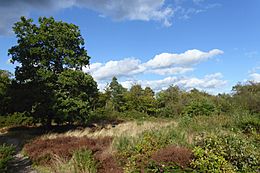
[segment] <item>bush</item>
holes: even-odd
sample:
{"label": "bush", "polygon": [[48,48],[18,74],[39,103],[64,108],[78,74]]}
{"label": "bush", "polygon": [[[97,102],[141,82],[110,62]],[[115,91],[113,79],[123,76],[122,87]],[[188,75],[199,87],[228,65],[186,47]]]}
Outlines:
{"label": "bush", "polygon": [[193,168],[200,172],[230,172],[228,173],[234,172],[234,168],[232,166],[223,156],[215,154],[208,149],[206,149],[199,147],[195,147],[193,151],[195,159],[193,160],[191,164]]}
{"label": "bush", "polygon": [[193,167],[198,170],[206,170],[206,169],[210,172],[216,170],[220,171],[223,170],[232,170],[240,172],[255,172],[259,171],[260,159],[260,155],[259,151],[256,146],[247,139],[240,137],[236,135],[209,135],[197,141],[197,146],[194,150],[195,159],[192,163]]}
{"label": "bush", "polygon": [[90,113],[90,115],[87,121],[86,123],[85,121],[85,124],[90,123],[95,123],[100,122],[107,121],[109,122],[118,120],[118,118],[120,113],[109,109],[103,108],[98,108],[96,109]]}
{"label": "bush", "polygon": [[28,115],[28,113],[24,112],[25,113],[18,112],[16,112],[10,115],[5,116],[1,116],[0,121],[0,127],[13,126],[30,125],[34,124],[33,123],[33,118]]}
{"label": "bush", "polygon": [[215,108],[216,109],[214,104],[206,101],[207,100],[202,100],[204,101],[194,101],[189,104],[189,105],[184,108],[183,113],[185,115],[187,115],[191,117],[195,116],[204,115],[208,116],[213,114],[215,112]]}
{"label": "bush", "polygon": [[0,172],[5,172],[7,171],[8,163],[11,159],[12,160],[13,157],[12,157],[15,151],[13,146],[8,145],[4,144],[2,145],[0,145]]}

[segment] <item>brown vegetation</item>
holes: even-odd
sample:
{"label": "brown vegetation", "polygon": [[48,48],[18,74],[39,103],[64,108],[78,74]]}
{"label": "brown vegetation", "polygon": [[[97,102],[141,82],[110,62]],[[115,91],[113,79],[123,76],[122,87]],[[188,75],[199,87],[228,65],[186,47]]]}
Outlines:
{"label": "brown vegetation", "polygon": [[95,139],[84,137],[59,137],[54,139],[37,139],[30,143],[25,145],[24,149],[25,151],[33,162],[43,165],[49,165],[56,161],[54,159],[58,157],[63,159],[68,160],[72,157],[74,151],[81,149],[88,149],[92,151],[95,159],[99,162],[98,167],[98,172],[102,173],[109,172],[119,173],[123,171],[117,164],[115,158],[108,152],[108,148],[112,142],[112,138],[110,137],[99,138]]}
{"label": "brown vegetation", "polygon": [[163,164],[171,163],[175,163],[183,168],[187,168],[189,165],[192,159],[192,151],[189,149],[184,147],[176,146],[168,146],[168,147],[161,149],[153,154],[151,159],[158,163],[165,163]]}

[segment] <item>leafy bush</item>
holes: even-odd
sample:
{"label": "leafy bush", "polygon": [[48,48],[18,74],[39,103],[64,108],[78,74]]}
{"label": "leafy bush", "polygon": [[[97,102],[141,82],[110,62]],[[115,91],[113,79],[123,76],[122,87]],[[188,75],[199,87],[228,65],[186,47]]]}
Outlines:
{"label": "leafy bush", "polygon": [[197,141],[197,146],[194,150],[195,159],[192,163],[193,167],[198,170],[208,170],[209,172],[217,170],[219,171],[223,170],[228,171],[232,170],[240,172],[255,172],[259,171],[260,159],[260,155],[259,151],[255,145],[248,140],[237,135],[209,135]]}
{"label": "leafy bush", "polygon": [[4,145],[0,145],[0,172],[5,172],[7,171],[8,163],[11,159],[12,160],[13,157],[12,156],[14,153],[15,152],[14,147],[9,145],[3,144]]}
{"label": "leafy bush", "polygon": [[110,121],[108,122],[115,121],[116,121],[121,113],[120,113],[116,111],[110,110],[112,109],[101,108],[97,108],[97,109],[91,112],[89,117],[86,123],[95,123],[105,121]]}
{"label": "leafy bush", "polygon": [[25,125],[32,125],[33,123],[33,118],[28,115],[28,113],[24,112],[25,113],[18,112],[16,112],[10,115],[4,116],[3,115],[0,119],[0,127],[10,126]]}
{"label": "leafy bush", "polygon": [[232,166],[223,156],[214,154],[212,151],[206,148],[206,149],[199,147],[195,147],[193,151],[195,159],[193,160],[191,164],[193,168],[200,172],[231,172],[229,173],[234,172],[234,168]]}
{"label": "leafy bush", "polygon": [[189,104],[189,105],[184,108],[183,113],[185,115],[187,115],[191,117],[195,116],[204,115],[208,116],[213,114],[215,112],[215,108],[216,109],[214,104],[209,102],[205,100],[201,100],[203,101],[194,101]]}

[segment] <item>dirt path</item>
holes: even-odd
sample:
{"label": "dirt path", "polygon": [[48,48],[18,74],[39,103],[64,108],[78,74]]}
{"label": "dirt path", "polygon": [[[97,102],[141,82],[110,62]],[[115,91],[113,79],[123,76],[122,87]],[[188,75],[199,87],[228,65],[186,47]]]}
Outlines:
{"label": "dirt path", "polygon": [[8,170],[8,172],[13,173],[37,173],[37,171],[32,168],[32,164],[29,158],[23,155],[21,152],[23,145],[26,140],[22,134],[16,134],[4,133],[0,133],[0,144],[6,143],[7,144],[12,145],[14,146],[16,151],[15,152],[14,158],[10,163]]}
{"label": "dirt path", "polygon": [[19,153],[14,156],[14,160],[12,160],[10,164],[10,168],[9,172],[14,173],[37,173],[37,171],[32,168],[30,159],[29,158],[24,156],[20,153]]}

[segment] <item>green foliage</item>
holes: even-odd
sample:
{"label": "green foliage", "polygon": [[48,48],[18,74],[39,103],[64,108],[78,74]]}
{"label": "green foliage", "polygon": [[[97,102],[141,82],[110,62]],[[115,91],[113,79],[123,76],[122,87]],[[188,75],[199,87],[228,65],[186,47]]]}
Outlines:
{"label": "green foliage", "polygon": [[194,155],[195,159],[194,160],[191,164],[193,168],[200,172],[217,172],[215,173],[227,172],[232,173],[230,172],[235,172],[234,169],[231,164],[227,162],[223,156],[219,155],[217,155],[206,149],[204,149],[200,147],[195,147],[193,150]]}
{"label": "green foliage", "polygon": [[113,77],[112,80],[109,85],[106,92],[109,96],[109,101],[111,101],[112,105],[112,109],[116,111],[124,111],[125,109],[125,104],[124,93],[128,90],[125,88],[118,82],[116,77]]}
{"label": "green foliage", "polygon": [[73,169],[75,173],[86,173],[84,172],[91,173],[96,173],[97,171],[97,163],[93,157],[92,152],[89,150],[79,150],[74,153],[71,160],[70,161],[73,166]]}
{"label": "green foliage", "polygon": [[91,124],[92,123],[99,123],[106,122],[104,123],[115,122],[120,121],[121,117],[123,117],[121,112],[114,111],[110,109],[102,108],[98,108],[90,112],[89,119],[88,117],[87,123]]}
{"label": "green foliage", "polygon": [[234,104],[236,107],[236,109],[245,109],[250,111],[250,113],[260,113],[260,106],[259,108],[260,102],[260,83],[250,82],[247,83],[243,85],[242,84],[238,84],[235,86],[232,89],[234,93],[233,96],[233,100]]}
{"label": "green foliage", "polygon": [[211,103],[205,100],[201,101],[194,101],[189,104],[189,105],[184,108],[183,113],[183,114],[191,117],[196,116],[204,115],[208,116],[211,115],[215,112],[215,108],[214,104]]}
{"label": "green foliage", "polygon": [[97,84],[90,75],[84,73],[84,72],[76,70],[66,70],[59,74],[57,84],[59,86],[56,92],[56,96],[57,100],[55,106],[55,108],[58,113],[57,122],[68,122],[72,123],[75,122],[79,122],[83,123],[87,121],[89,113],[94,107],[96,98],[98,93]]}
{"label": "green foliage", "polygon": [[12,160],[13,156],[15,151],[13,146],[8,145],[4,144],[0,145],[0,172],[7,172],[8,164],[8,162]]}
{"label": "green foliage", "polygon": [[232,114],[234,111],[234,107],[232,103],[232,99],[231,95],[227,94],[218,94],[218,95],[214,97],[213,101],[216,106],[218,113]]}
{"label": "green foliage", "polygon": [[260,154],[256,146],[247,139],[241,137],[237,135],[209,135],[204,137],[198,141],[197,146],[194,150],[195,159],[193,160],[192,164],[194,168],[200,171],[206,171],[229,172],[233,171],[246,172],[255,172],[259,171],[260,159]]}
{"label": "green foliage", "polygon": [[1,116],[0,119],[0,127],[13,126],[30,125],[31,125],[35,122],[33,122],[33,118],[28,115],[28,113],[24,112],[25,113],[16,112],[15,113],[5,116]]}
{"label": "green foliage", "polygon": [[33,24],[33,19],[26,19],[25,17],[21,17],[21,21],[15,23],[13,29],[18,39],[18,45],[14,46],[9,50],[9,54],[12,58],[11,61],[14,62],[16,61],[22,65],[18,67],[17,66],[15,74],[18,81],[25,82],[28,80],[34,81],[43,80],[48,76],[51,76],[50,80],[52,80],[53,75],[62,72],[64,68],[68,67],[69,68],[81,69],[84,66],[89,64],[90,57],[87,56],[87,53],[83,46],[84,44],[84,40],[81,35],[79,29],[76,25],[67,23],[60,21],[55,21],[53,17],[48,18],[44,17],[39,19],[39,25]]}
{"label": "green foliage", "polygon": [[149,87],[144,88],[146,89],[142,89],[141,85],[133,85],[130,89],[130,91],[126,93],[125,94],[126,104],[127,110],[135,110],[141,112],[146,113],[150,115],[154,115],[156,112],[156,101],[154,97],[154,93],[152,89]]}
{"label": "green foliage", "polygon": [[180,115],[184,108],[184,107],[187,103],[187,98],[184,92],[185,91],[180,90],[177,86],[170,86],[168,89],[161,91],[156,96],[158,104],[157,116],[170,117],[175,117]]}

